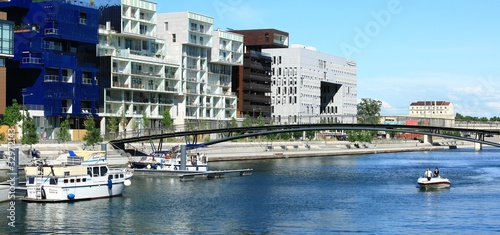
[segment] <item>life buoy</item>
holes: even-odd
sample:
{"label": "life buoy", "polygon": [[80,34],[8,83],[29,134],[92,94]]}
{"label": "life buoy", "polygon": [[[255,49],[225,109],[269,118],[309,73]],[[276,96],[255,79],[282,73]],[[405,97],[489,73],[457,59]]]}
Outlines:
{"label": "life buoy", "polygon": [[166,159],[170,159],[170,154],[168,152],[165,156]]}

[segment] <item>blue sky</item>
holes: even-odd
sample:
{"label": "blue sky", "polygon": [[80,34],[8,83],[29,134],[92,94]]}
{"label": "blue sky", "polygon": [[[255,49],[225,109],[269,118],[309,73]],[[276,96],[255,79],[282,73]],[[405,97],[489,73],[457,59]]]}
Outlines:
{"label": "blue sky", "polygon": [[249,29],[272,28],[288,32],[290,36],[290,44],[302,44],[316,47],[318,51],[356,60],[358,67],[358,99],[366,97],[383,101],[382,114],[408,114],[408,107],[411,102],[422,100],[444,100],[453,102],[456,112],[461,114],[482,117],[500,116],[500,27],[498,13],[500,1],[485,1],[375,0],[365,1],[339,0],[331,1],[309,0],[267,1],[219,0],[203,1],[197,0],[184,0],[180,1],[157,1],[158,13],[169,12],[190,11],[213,17],[215,28]]}

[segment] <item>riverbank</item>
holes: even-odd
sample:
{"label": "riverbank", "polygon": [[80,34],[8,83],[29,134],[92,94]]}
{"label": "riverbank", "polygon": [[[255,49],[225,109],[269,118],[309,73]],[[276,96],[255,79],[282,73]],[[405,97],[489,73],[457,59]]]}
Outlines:
{"label": "riverbank", "polygon": [[[209,162],[250,160],[286,158],[293,158],[319,156],[353,155],[419,151],[432,151],[443,150],[453,148],[474,148],[473,143],[453,140],[440,139],[434,142],[434,144],[426,143],[421,143],[415,140],[405,141],[393,141],[381,140],[370,143],[365,143],[355,144],[345,141],[309,141],[269,142],[258,141],[250,142],[229,142],[221,143],[204,148],[189,151],[195,153],[197,152],[206,154]],[[83,149],[83,143],[79,142],[73,142],[64,144],[42,143],[31,146],[40,151],[42,158],[57,157],[62,151]],[[109,165],[116,166],[126,165],[129,160],[128,157],[120,155],[119,152],[106,145],[108,161]],[[20,148],[21,164],[29,159],[29,154],[30,146],[23,145],[18,147]],[[150,150],[145,148],[140,142],[132,145],[132,146],[149,154]],[[180,144],[181,143],[164,143],[162,148],[167,149]],[[96,146],[94,150],[100,150],[102,146]]]}
{"label": "riverbank", "polygon": [[473,148],[473,143],[462,143],[448,142],[448,144],[433,145],[428,143],[421,143],[417,141],[411,141],[377,142],[369,144],[360,144],[357,146],[351,143],[342,141],[318,141],[316,142],[275,142],[267,144],[257,143],[226,143],[218,147],[203,149],[199,149],[199,152],[204,153],[208,156],[209,162],[265,159],[292,158],[319,156],[359,155],[364,154],[391,153],[398,152],[421,151],[432,151],[443,150],[453,148]]}

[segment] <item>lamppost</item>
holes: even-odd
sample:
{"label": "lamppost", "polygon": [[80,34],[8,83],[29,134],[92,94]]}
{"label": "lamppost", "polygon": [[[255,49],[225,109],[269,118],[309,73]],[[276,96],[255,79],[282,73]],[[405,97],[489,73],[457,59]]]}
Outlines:
{"label": "lamppost", "polygon": [[22,98],[23,98],[22,102],[23,106],[23,112],[25,109],[25,97],[28,96],[34,95],[32,94],[34,93],[30,93],[28,94],[22,94]]}

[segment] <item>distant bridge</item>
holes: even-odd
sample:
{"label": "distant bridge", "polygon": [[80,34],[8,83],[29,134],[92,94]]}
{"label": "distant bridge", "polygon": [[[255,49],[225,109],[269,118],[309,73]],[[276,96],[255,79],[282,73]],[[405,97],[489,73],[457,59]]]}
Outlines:
{"label": "distant bridge", "polygon": [[[160,133],[113,140],[109,142],[113,147],[120,149],[125,150],[126,144],[149,141],[153,150],[161,149],[163,141],[163,139],[177,137],[184,137],[187,144],[197,144],[198,135],[206,135],[219,134],[222,138],[201,143],[201,145],[207,146],[223,142],[250,137],[289,132],[316,131],[323,131],[328,130],[332,131],[347,130],[367,130],[391,132],[421,134],[425,136],[435,136],[473,142],[480,146],[476,149],[481,149],[482,144],[488,145],[496,147],[500,147],[500,143],[493,142],[484,140],[485,134],[500,135],[500,129],[478,129],[430,126],[401,125],[379,124],[297,124],[293,125],[272,125],[260,126],[212,129],[183,131],[166,133]],[[446,134],[454,132],[465,133],[471,133],[471,137],[457,136]],[[153,140],[160,140],[157,148]],[[238,135],[234,135],[234,133],[245,133]]]}

